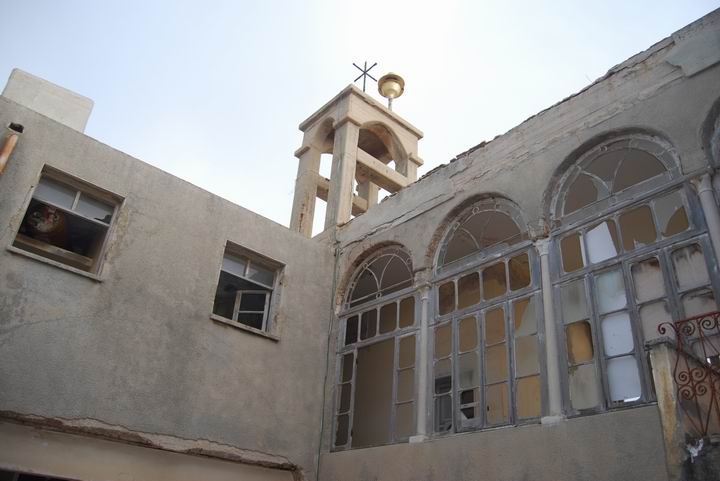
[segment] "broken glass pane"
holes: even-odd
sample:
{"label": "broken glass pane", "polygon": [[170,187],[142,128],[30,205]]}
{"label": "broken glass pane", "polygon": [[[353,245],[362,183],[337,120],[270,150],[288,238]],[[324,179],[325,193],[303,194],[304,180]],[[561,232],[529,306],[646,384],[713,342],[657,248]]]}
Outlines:
{"label": "broken glass pane", "polygon": [[55,205],[70,210],[72,207],[78,190],[69,187],[43,176],[40,180],[33,195],[34,198],[42,201],[51,203]]}
{"label": "broken glass pane", "polygon": [[459,351],[464,352],[475,349],[477,346],[478,340],[477,323],[474,316],[470,316],[460,320],[458,323],[459,335]]}
{"label": "broken glass pane", "polygon": [[358,316],[353,316],[348,318],[346,322],[346,328],[345,345],[348,345],[357,342],[358,330]]}
{"label": "broken glass pane", "polygon": [[566,215],[599,200],[599,194],[595,184],[591,178],[585,174],[580,174],[577,178],[571,185],[566,194],[564,205],[563,214]]}
{"label": "broken glass pane", "polygon": [[398,372],[397,402],[411,401],[414,397],[414,369],[406,369]]}
{"label": "broken glass pane", "polygon": [[654,209],[658,222],[660,231],[664,237],[669,237],[685,231],[689,227],[689,223],[680,191],[676,191],[653,201]]}
{"label": "broken glass pane", "polygon": [[717,311],[717,306],[713,292],[708,289],[701,289],[683,295],[682,302],[685,313],[685,317],[692,317],[711,312]]}
{"label": "broken glass pane", "polygon": [[594,351],[592,341],[591,327],[588,321],[581,321],[566,326],[566,338],[569,364],[574,365],[589,361],[593,359]]}
{"label": "broken glass pane", "polygon": [[535,314],[535,297],[530,297],[514,302],[514,329],[516,337],[534,334],[537,330],[537,324]]}
{"label": "broken glass pane", "polygon": [[602,319],[601,324],[604,351],[607,356],[613,356],[627,353],[632,351],[634,347],[632,330],[630,318],[627,312],[623,311],[609,315]]}
{"label": "broken glass pane", "polygon": [[435,394],[442,394],[450,391],[452,386],[451,369],[451,364],[450,359],[444,359],[435,363],[434,372],[434,378]]}
{"label": "broken glass pane", "polygon": [[520,377],[538,373],[539,371],[539,358],[537,336],[531,336],[521,337],[515,339],[516,376]]}
{"label": "broken glass pane", "polygon": [[361,330],[360,335],[361,341],[375,336],[377,328],[377,309],[373,309],[362,313],[361,318]]}
{"label": "broken glass pane", "polygon": [[517,380],[517,412],[518,418],[524,419],[538,417],[541,415],[541,391],[540,376],[533,376]]}
{"label": "broken glass pane", "polygon": [[564,323],[568,324],[581,319],[585,319],[588,317],[587,310],[587,303],[586,299],[584,279],[578,279],[561,287],[563,319]]}
{"label": "broken glass pane", "polygon": [[569,368],[570,396],[572,407],[579,410],[596,407],[600,402],[594,363]]}
{"label": "broken glass pane", "polygon": [[626,251],[631,251],[638,247],[649,245],[656,241],[657,236],[651,210],[646,204],[625,213],[620,216],[620,228],[623,241],[623,245]]}
{"label": "broken glass pane", "polygon": [[397,319],[397,305],[394,301],[381,307],[380,312],[380,322],[379,333],[382,334],[390,332],[396,329]]}
{"label": "broken glass pane", "polygon": [[506,284],[505,262],[500,262],[484,269],[482,274],[483,280],[483,289],[484,299],[488,300],[503,295],[507,291]]}
{"label": "broken glass pane", "polygon": [[620,251],[620,243],[615,224],[612,220],[608,220],[589,229],[585,234],[585,240],[587,248],[587,254],[590,263],[597,263],[617,256]]}
{"label": "broken glass pane", "polygon": [[626,299],[623,276],[620,269],[608,271],[598,275],[596,279],[596,292],[599,312],[602,314],[626,307]]}
{"label": "broken glass pane", "polygon": [[342,375],[341,382],[349,382],[352,378],[353,374],[353,370],[354,354],[352,353],[348,353],[343,356],[342,365]]}
{"label": "broken glass pane", "polygon": [[436,432],[443,432],[452,428],[452,398],[447,394],[446,396],[437,397],[435,401],[434,418],[435,422],[434,427]]}
{"label": "broken glass pane", "polygon": [[479,366],[477,353],[473,351],[458,356],[458,368],[459,372],[458,374],[459,388],[463,389],[475,387],[479,384],[479,374],[478,372]]}
{"label": "broken glass pane", "polygon": [[337,423],[335,441],[335,446],[342,446],[346,444],[348,440],[349,422],[349,417],[346,413],[337,417]]}
{"label": "broken glass pane", "polygon": [[450,281],[440,286],[438,290],[439,314],[442,315],[447,314],[455,310],[455,285],[453,281]]}
{"label": "broken glass pane", "polygon": [[341,385],[340,390],[340,399],[339,412],[343,413],[347,412],[350,408],[351,392],[351,383],[346,383]]}
{"label": "broken glass pane", "polygon": [[435,329],[435,360],[449,356],[452,348],[451,327],[450,323]]}
{"label": "broken glass pane", "polygon": [[697,243],[673,251],[672,258],[675,269],[675,277],[677,286],[683,290],[689,288],[707,284],[709,279],[704,256],[700,247]]}
{"label": "broken glass pane", "polygon": [[581,244],[580,233],[574,233],[562,239],[560,243],[561,247],[563,268],[565,272],[572,272],[581,268],[584,267]]}
{"label": "broken glass pane", "polygon": [[502,383],[486,387],[486,396],[487,424],[499,424],[505,422],[507,422],[509,414],[509,398],[508,394],[507,383]]}
{"label": "broken glass pane", "polygon": [[477,402],[480,400],[479,395],[479,389],[471,389],[469,390],[465,390],[460,393],[460,404],[463,405],[472,404]]}
{"label": "broken glass pane", "polygon": [[661,267],[658,259],[654,257],[632,265],[631,269],[637,300],[641,302],[662,297],[665,295],[665,289]]}
{"label": "broken glass pane", "polygon": [[399,342],[399,356],[398,358],[399,364],[398,368],[401,369],[409,367],[414,366],[415,362],[415,336],[414,335],[401,338]]}
{"label": "broken glass pane", "polygon": [[396,439],[403,439],[407,438],[415,433],[413,421],[414,411],[414,403],[408,403],[404,404],[396,405],[395,434]]}
{"label": "broken glass pane", "polygon": [[628,402],[638,400],[641,394],[641,386],[636,359],[632,356],[622,356],[624,357],[609,359],[607,363],[608,381],[611,400],[615,402],[620,401]]}
{"label": "broken glass pane", "polygon": [[462,277],[458,281],[458,308],[461,309],[477,304],[480,300],[480,291],[479,274],[474,272]]}
{"label": "broken glass pane", "polygon": [[494,344],[505,339],[505,328],[504,311],[503,307],[499,307],[485,312],[485,344],[488,345]]}
{"label": "broken glass pane", "polygon": [[485,382],[489,384],[501,381],[506,380],[508,376],[508,370],[506,348],[506,343],[501,344],[486,348],[485,354],[486,372],[486,378]]}
{"label": "broken glass pane", "polygon": [[510,259],[508,263],[509,276],[510,280],[510,290],[516,290],[529,286],[531,281],[529,259],[527,253],[524,253]]}
{"label": "broken glass pane", "polygon": [[[658,330],[658,326],[663,323],[672,321],[672,317],[669,311],[666,301],[662,300],[643,305],[639,310],[639,314],[643,329],[643,334],[645,341],[651,340],[662,336]],[[673,332],[670,327],[663,336],[673,337]]]}
{"label": "broken glass pane", "polygon": [[399,327],[402,328],[408,327],[414,325],[414,316],[415,306],[414,297],[409,297],[404,299],[400,302],[400,306]]}
{"label": "broken glass pane", "polygon": [[472,406],[462,407],[460,410],[463,421],[471,420],[479,417],[480,413],[480,406],[476,405]]}
{"label": "broken glass pane", "polygon": [[613,193],[619,192],[629,187],[666,172],[664,165],[654,156],[646,152],[636,149],[625,149],[625,154],[624,159],[619,167],[613,183]]}

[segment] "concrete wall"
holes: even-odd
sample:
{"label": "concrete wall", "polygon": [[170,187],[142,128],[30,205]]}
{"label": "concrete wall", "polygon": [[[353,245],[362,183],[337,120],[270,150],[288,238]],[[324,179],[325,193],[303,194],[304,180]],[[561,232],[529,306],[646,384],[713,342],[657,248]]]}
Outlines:
{"label": "concrete wall", "polygon": [[[307,239],[275,223],[98,142],[0,96],[0,124],[20,123],[26,128],[4,174],[0,178],[0,378],[0,415],[13,418],[41,418],[45,424],[128,439],[162,447],[181,442],[185,451],[200,450],[290,469],[297,468],[312,480],[316,464],[333,272],[333,255],[327,245]],[[99,281],[8,251],[24,214],[24,209],[44,163],[124,198]],[[226,240],[285,264],[278,293],[280,297],[274,331],[277,341],[211,321],[210,316]],[[223,175],[243,176],[241,170]]]}

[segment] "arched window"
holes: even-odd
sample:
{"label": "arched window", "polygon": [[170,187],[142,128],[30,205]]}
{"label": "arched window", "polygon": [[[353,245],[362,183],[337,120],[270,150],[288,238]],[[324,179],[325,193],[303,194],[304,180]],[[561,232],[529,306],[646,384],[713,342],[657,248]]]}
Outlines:
{"label": "arched window", "polygon": [[658,336],[657,324],[716,310],[715,298],[716,284],[714,262],[700,209],[691,190],[679,175],[679,163],[671,146],[660,139],[639,135],[627,135],[602,144],[583,154],[562,179],[553,212],[554,276],[554,293],[562,327],[560,332],[565,361],[565,407],[571,413],[601,411],[653,400],[649,370],[644,358],[644,342]]}
{"label": "arched window", "polygon": [[504,199],[487,199],[476,203],[461,213],[448,229],[440,246],[434,286],[435,312],[432,328],[434,431],[441,433],[537,421],[542,412],[541,352],[542,308],[539,290],[540,275],[537,255],[527,239],[527,227],[515,206]]}
{"label": "arched window", "polygon": [[335,419],[333,445],[335,449],[365,447],[405,441],[416,432],[416,346],[417,342],[416,301],[413,289],[413,270],[410,255],[400,246],[391,246],[379,250],[358,266],[351,279],[341,315],[337,354],[337,385],[335,393]]}

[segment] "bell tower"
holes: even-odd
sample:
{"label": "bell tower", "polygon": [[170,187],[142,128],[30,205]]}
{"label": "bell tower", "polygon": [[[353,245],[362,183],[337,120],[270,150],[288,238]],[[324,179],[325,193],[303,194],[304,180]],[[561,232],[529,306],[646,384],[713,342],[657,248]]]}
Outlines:
{"label": "bell tower", "polygon": [[[393,194],[417,179],[417,168],[424,163],[417,153],[419,139],[423,137],[422,132],[364,92],[351,84],[298,126],[304,135],[302,145],[294,154],[299,160],[290,228],[311,238],[317,197],[327,202],[324,230],[348,222],[352,216],[358,216],[366,212],[378,203],[378,194],[380,187]],[[319,174],[321,154],[332,153],[332,162],[330,180]]]}

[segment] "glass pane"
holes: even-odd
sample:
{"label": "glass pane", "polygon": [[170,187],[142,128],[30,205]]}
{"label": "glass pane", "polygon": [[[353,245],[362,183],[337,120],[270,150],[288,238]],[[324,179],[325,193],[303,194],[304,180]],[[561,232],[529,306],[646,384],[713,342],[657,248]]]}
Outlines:
{"label": "glass pane", "polygon": [[570,368],[569,371],[570,396],[572,407],[579,410],[596,407],[599,403],[600,399],[597,384],[595,368],[594,364],[586,364]]}
{"label": "glass pane", "polygon": [[505,329],[504,310],[502,306],[485,312],[485,344],[489,345],[505,340]]}
{"label": "glass pane", "polygon": [[410,297],[403,299],[400,303],[400,309],[399,324],[400,328],[408,327],[414,324],[414,316],[415,306],[414,297]]}
{"label": "glass pane", "polygon": [[353,375],[354,359],[354,353],[348,353],[343,356],[342,363],[342,373],[341,382],[348,382],[352,379]]}
{"label": "glass pane", "polygon": [[434,416],[434,424],[435,432],[442,432],[447,431],[452,428],[452,401],[450,396],[442,396],[435,399]]}
{"label": "glass pane", "polygon": [[454,282],[451,281],[440,286],[438,291],[439,313],[441,315],[447,314],[455,310],[455,287]]}
{"label": "glass pane", "polygon": [[636,361],[633,356],[626,356],[612,359],[607,361],[608,381],[610,392],[611,401],[622,401],[629,402],[639,399],[641,392],[640,380]]}
{"label": "glass pane", "polygon": [[90,197],[84,194],[81,194],[78,204],[76,207],[75,211],[86,217],[108,224],[110,223],[114,211],[114,207],[110,205]]}
{"label": "glass pane", "polygon": [[458,375],[459,387],[461,389],[471,388],[479,385],[479,369],[478,356],[476,352],[469,352],[458,356],[458,367],[459,371]]}
{"label": "glass pane", "polygon": [[449,356],[452,348],[451,327],[450,323],[435,329],[435,360]]}
{"label": "glass pane", "polygon": [[488,300],[503,295],[507,290],[506,285],[505,266],[505,262],[500,262],[484,269],[482,274],[483,280],[483,289],[484,299]]}
{"label": "glass pane", "polygon": [[601,314],[612,311],[624,308],[626,305],[626,299],[623,276],[620,269],[604,272],[596,277],[598,310]]}
{"label": "glass pane", "polygon": [[539,373],[539,358],[537,336],[536,335],[518,338],[515,339],[515,341],[516,376],[519,377]]}
{"label": "glass pane", "polygon": [[339,412],[342,413],[346,412],[350,409],[351,391],[351,383],[347,383],[340,386],[340,395]]}
{"label": "glass pane", "polygon": [[675,269],[676,283],[681,290],[709,283],[709,279],[704,256],[700,247],[698,244],[693,244],[673,251],[672,258]]}
{"label": "glass pane", "polygon": [[358,316],[353,316],[348,318],[346,322],[346,326],[345,345],[353,344],[353,343],[357,342],[358,334]]}
{"label": "glass pane", "polygon": [[655,212],[659,225],[659,229],[664,237],[669,237],[682,232],[688,229],[689,223],[681,193],[676,191],[659,199],[656,199],[653,203]]}
{"label": "glass pane", "polygon": [[475,349],[478,344],[478,333],[476,320],[474,316],[470,316],[460,320],[458,323],[459,333],[459,351],[463,352]]}
{"label": "glass pane", "polygon": [[399,342],[399,364],[398,368],[401,369],[409,367],[414,366],[415,362],[415,348],[416,344],[414,335],[401,338]]}
{"label": "glass pane", "polygon": [[513,308],[514,307],[514,331],[516,337],[534,334],[537,330],[537,323],[535,313],[535,297],[531,297],[514,302]]}
{"label": "glass pane", "polygon": [[708,289],[703,289],[688,293],[682,296],[682,302],[685,313],[685,317],[692,317],[710,312],[717,311],[717,305],[712,291]]}
{"label": "glass pane", "polygon": [[254,261],[251,261],[248,268],[248,278],[252,280],[263,284],[269,286],[273,286],[274,278],[274,271],[265,267],[260,265]]}
{"label": "glass pane", "polygon": [[632,351],[634,347],[633,336],[630,319],[627,312],[618,312],[603,318],[601,323],[604,351],[607,356],[613,356],[627,353]]}
{"label": "glass pane", "polygon": [[461,309],[477,304],[480,300],[480,293],[479,274],[475,272],[462,277],[458,281],[458,308]]}
{"label": "glass pane", "polygon": [[510,259],[508,265],[510,284],[510,290],[516,290],[529,286],[531,281],[529,260],[527,252]]}
{"label": "glass pane", "polygon": [[434,372],[434,384],[435,388],[434,390],[435,394],[442,394],[450,391],[452,386],[451,369],[451,364],[450,359],[445,359],[435,363]]}
{"label": "glass pane", "polygon": [[584,267],[580,236],[577,232],[562,239],[560,243],[561,248],[563,268],[565,272],[572,272],[581,268]]}
{"label": "glass pane", "polygon": [[620,245],[616,227],[613,221],[609,220],[590,228],[585,234],[585,240],[588,252],[587,255],[590,263],[597,263],[617,256],[620,251]]}
{"label": "glass pane", "polygon": [[346,444],[348,440],[349,424],[349,416],[346,414],[337,417],[337,423],[335,441],[335,446],[342,446]]}
{"label": "glass pane", "polygon": [[486,372],[486,384],[488,384],[506,380],[508,376],[508,370],[506,350],[506,344],[505,343],[487,348],[485,352]]}
{"label": "glass pane", "polygon": [[637,300],[641,302],[662,297],[665,295],[665,290],[662,272],[658,258],[651,258],[633,265],[631,269]]}
{"label": "glass pane", "polygon": [[414,375],[415,377],[414,369],[407,369],[398,372],[398,378],[397,397],[396,401],[398,402],[411,401],[414,397]]}
{"label": "glass pane", "polygon": [[377,309],[373,309],[362,313],[361,318],[361,327],[360,336],[361,340],[368,339],[374,337],[377,331]]}
{"label": "glass pane", "polygon": [[541,389],[540,376],[533,376],[517,380],[517,414],[520,419],[539,417],[541,414]]}
{"label": "glass pane", "polygon": [[69,210],[71,209],[77,193],[76,189],[66,186],[48,178],[43,177],[40,180],[33,195],[34,198],[40,200],[51,203],[57,206],[65,208]]}
{"label": "glass pane", "polygon": [[584,279],[579,279],[561,287],[563,320],[567,324],[574,322],[581,319],[585,319],[588,317],[587,308]]}
{"label": "glass pane", "polygon": [[224,271],[240,277],[245,277],[246,273],[246,261],[241,258],[226,256],[223,257],[222,266],[222,270]]}
{"label": "glass pane", "polygon": [[407,403],[396,406],[395,429],[395,435],[396,439],[404,439],[413,435],[415,431],[413,420],[414,410],[414,403]]}
{"label": "glass pane", "polygon": [[486,387],[486,396],[487,424],[497,424],[507,422],[509,417],[509,411],[508,407],[509,403],[509,398],[508,394],[507,383],[502,383]]}
{"label": "glass pane", "polygon": [[593,359],[594,351],[592,341],[591,327],[588,321],[581,321],[566,326],[566,339],[569,364],[574,365],[580,363],[589,361]]}
{"label": "glass pane", "polygon": [[651,211],[649,207],[645,205],[622,214],[620,218],[620,229],[622,234],[623,244],[626,251],[631,251],[638,247],[649,245],[655,242],[657,237]]}
{"label": "glass pane", "polygon": [[382,334],[386,333],[391,332],[396,329],[397,321],[397,305],[394,301],[381,307],[380,312],[380,323],[379,332]]}
{"label": "glass pane", "polygon": [[[666,301],[662,300],[644,305],[639,309],[639,314],[641,321],[643,330],[643,334],[645,341],[651,340],[662,336],[658,331],[658,326],[663,323],[672,321],[672,317],[669,311]],[[670,329],[663,335],[673,337],[672,329]]]}

